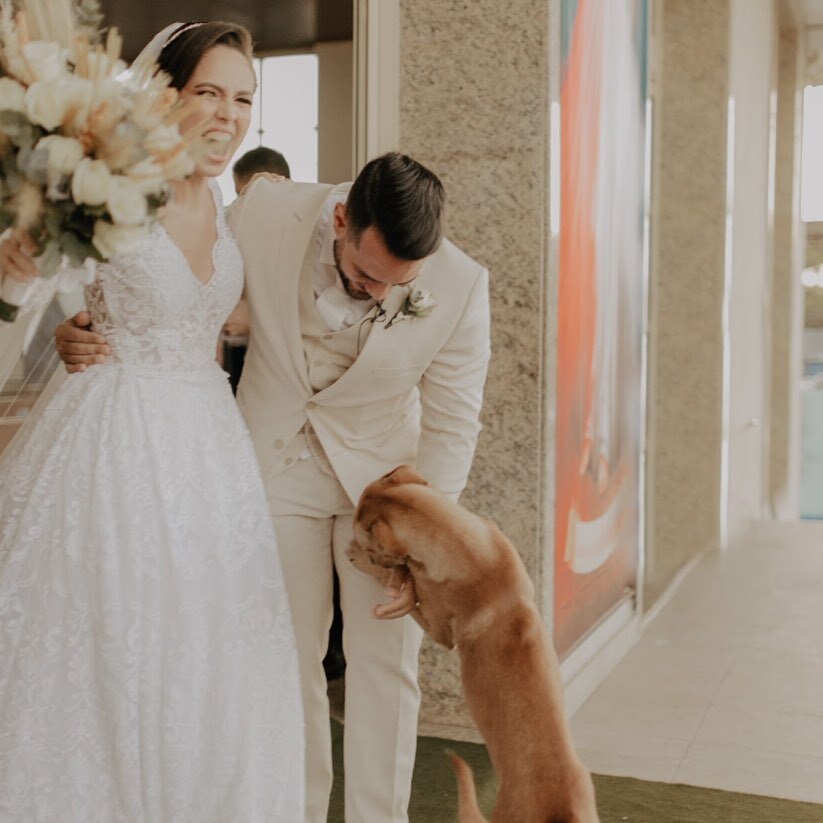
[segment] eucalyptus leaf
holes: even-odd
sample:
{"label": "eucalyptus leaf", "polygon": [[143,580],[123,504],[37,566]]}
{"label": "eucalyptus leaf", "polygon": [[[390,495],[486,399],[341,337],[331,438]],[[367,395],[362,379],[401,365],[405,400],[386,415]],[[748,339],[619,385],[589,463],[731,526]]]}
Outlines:
{"label": "eucalyptus leaf", "polygon": [[80,266],[87,258],[92,257],[99,260],[99,254],[95,248],[90,242],[86,242],[72,232],[63,232],[60,237],[60,245],[65,255],[69,258],[69,262],[74,266]]}
{"label": "eucalyptus leaf", "polygon": [[4,110],[0,112],[0,131],[7,135],[16,146],[33,146],[42,131],[33,125],[23,113],[15,111]]}
{"label": "eucalyptus leaf", "polygon": [[48,180],[48,151],[44,149],[29,150],[21,148],[18,160],[20,166],[23,170],[29,180],[36,185],[45,186]]}
{"label": "eucalyptus leaf", "polygon": [[10,304],[0,299],[0,321],[10,323],[15,320],[19,311],[19,307]]}
{"label": "eucalyptus leaf", "polygon": [[59,208],[53,208],[47,210],[44,223],[45,229],[49,236],[55,239],[59,238],[62,232],[63,223],[65,215]]}

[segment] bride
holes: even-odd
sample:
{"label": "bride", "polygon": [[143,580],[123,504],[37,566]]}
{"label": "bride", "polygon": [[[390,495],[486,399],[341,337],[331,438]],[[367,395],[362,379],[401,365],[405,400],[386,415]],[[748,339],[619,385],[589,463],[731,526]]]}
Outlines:
{"label": "bride", "polygon": [[[254,79],[249,32],[237,25],[214,22],[179,25],[162,37],[159,61],[184,99],[198,101],[191,121],[207,122],[208,149],[190,179],[176,185],[164,216],[138,250],[101,265],[86,295],[94,330],[105,336],[112,351],[105,364],[71,376],[45,408],[35,414],[0,459],[0,822],[125,823],[293,823],[303,819],[303,723],[294,637],[276,544],[252,446],[224,375],[214,361],[218,332],[242,292],[242,261],[225,222],[216,181],[249,126]],[[22,279],[34,273],[25,246],[6,241],[0,254],[4,274]]]}

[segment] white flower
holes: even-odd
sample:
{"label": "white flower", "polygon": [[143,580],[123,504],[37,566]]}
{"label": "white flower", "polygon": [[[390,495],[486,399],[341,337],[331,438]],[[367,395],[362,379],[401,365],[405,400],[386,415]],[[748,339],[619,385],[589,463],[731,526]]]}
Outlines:
{"label": "white flower", "polygon": [[70,102],[66,94],[65,83],[59,79],[35,81],[26,91],[25,98],[26,112],[30,120],[48,131],[52,131],[60,125]]}
{"label": "white flower", "polygon": [[71,175],[86,154],[82,145],[77,139],[55,135],[46,135],[36,145],[35,150],[46,150],[48,154],[48,169],[50,173],[57,175]]}
{"label": "white flower", "polygon": [[162,168],[166,179],[180,179],[185,177],[193,172],[195,167],[194,162],[188,152],[182,147],[170,157],[162,162]]}
{"label": "white flower", "polygon": [[79,266],[64,265],[59,269],[54,278],[54,287],[58,293],[67,293],[73,291],[79,287],[91,285],[95,278],[95,264],[94,260],[87,259],[83,265]]}
{"label": "white flower", "polygon": [[111,188],[111,174],[108,167],[103,161],[84,158],[78,164],[72,179],[71,188],[74,201],[79,204],[96,205],[101,205],[107,201]]}
{"label": "white flower", "polygon": [[10,78],[3,76],[0,80],[0,110],[24,112],[25,108],[25,89],[21,84]]}
{"label": "white flower", "polygon": [[141,190],[145,193],[159,193],[163,188],[165,177],[163,170],[160,165],[148,158],[141,161],[128,170],[127,174],[129,178],[140,184]]}
{"label": "white flower", "polygon": [[112,184],[107,201],[108,209],[114,222],[119,225],[132,226],[141,225],[146,221],[148,214],[148,206],[143,187],[140,182],[120,175],[114,175],[111,180]]}
{"label": "white flower", "polygon": [[415,318],[424,318],[431,314],[437,306],[437,302],[433,298],[429,290],[425,290],[416,289],[410,291],[407,296],[401,307],[389,320],[386,325],[387,330],[393,325],[402,321]]}
{"label": "white flower", "polygon": [[178,129],[173,126],[166,126],[160,125],[151,130],[144,140],[144,146],[151,153],[156,156],[161,156],[173,152],[182,142]]}
{"label": "white flower", "polygon": [[110,259],[116,255],[127,253],[133,250],[146,235],[146,228],[142,226],[119,226],[103,220],[98,220],[95,224],[93,243],[98,250],[106,259]]}
{"label": "white flower", "polygon": [[407,299],[407,306],[406,310],[408,313],[418,317],[423,317],[427,316],[436,308],[437,304],[433,298],[429,290],[414,290]]}
{"label": "white flower", "polygon": [[66,129],[78,132],[85,128],[91,105],[91,101],[94,88],[92,83],[87,79],[74,75],[70,75],[64,79],[62,88],[66,103],[66,112],[64,116]]}
{"label": "white flower", "polygon": [[66,64],[64,54],[58,42],[32,41],[25,44],[22,48],[25,61],[35,81],[52,80],[60,77],[64,70]]}

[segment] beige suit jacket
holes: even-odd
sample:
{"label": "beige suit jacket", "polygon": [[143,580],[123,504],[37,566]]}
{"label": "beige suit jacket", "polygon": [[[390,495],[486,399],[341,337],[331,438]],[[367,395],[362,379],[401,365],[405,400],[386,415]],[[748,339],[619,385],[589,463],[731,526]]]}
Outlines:
{"label": "beige suit jacket", "polygon": [[[229,222],[243,255],[252,329],[238,396],[266,479],[285,470],[284,451],[309,419],[340,481],[354,503],[368,483],[402,463],[413,464],[437,489],[456,497],[466,484],[480,428],[479,415],[490,350],[489,328],[488,272],[447,240],[424,264],[414,288],[429,289],[438,306],[427,318],[413,318],[386,328],[386,323],[375,323],[357,359],[347,372],[327,389],[314,394],[308,380],[298,309],[299,285],[304,267],[313,265],[313,235],[324,203],[333,186],[260,180],[230,209]],[[383,303],[388,318],[401,307],[409,288],[395,286]]]}

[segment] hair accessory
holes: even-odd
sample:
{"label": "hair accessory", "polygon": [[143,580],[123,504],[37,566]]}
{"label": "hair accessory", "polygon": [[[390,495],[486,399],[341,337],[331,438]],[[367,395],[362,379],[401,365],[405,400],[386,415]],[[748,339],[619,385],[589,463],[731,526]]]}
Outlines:
{"label": "hair accessory", "polygon": [[193,28],[203,25],[203,22],[192,22],[186,23],[176,22],[167,26],[157,33],[138,55],[129,68],[120,74],[117,79],[125,83],[134,82],[137,78],[151,76],[152,72],[148,72],[157,62],[163,50],[180,35]]}

